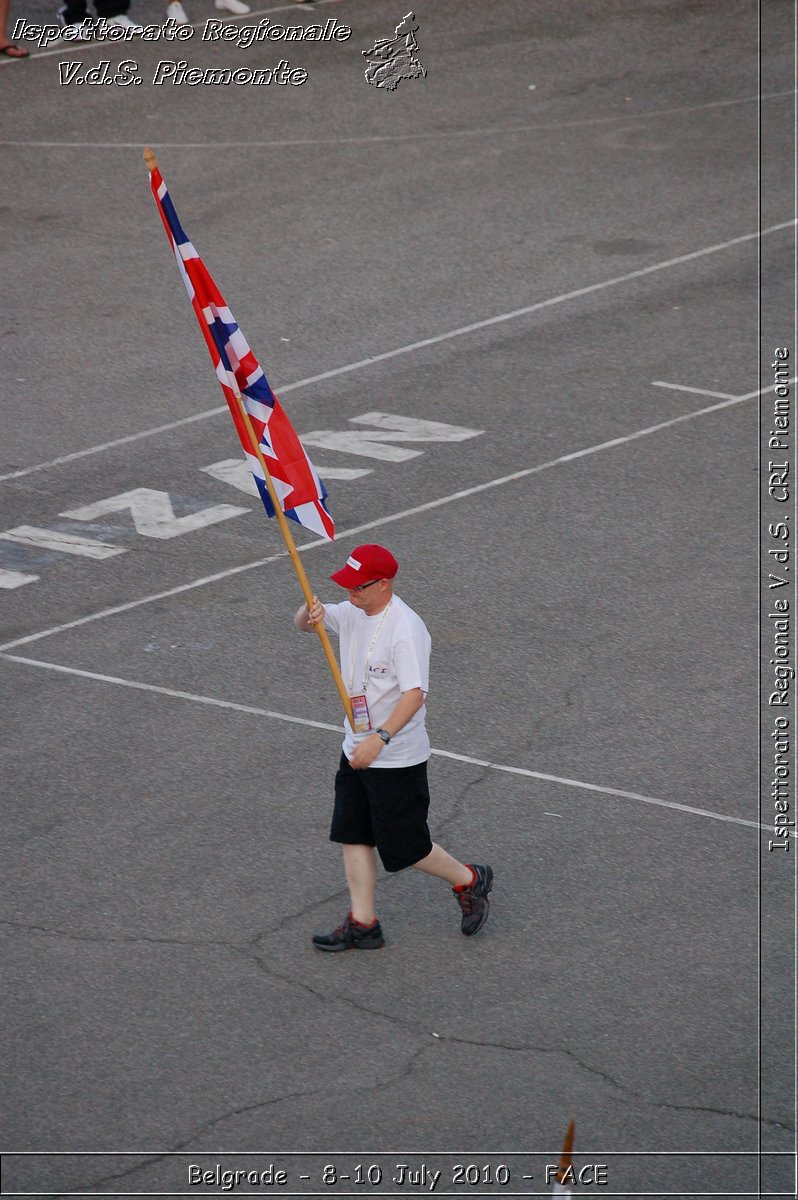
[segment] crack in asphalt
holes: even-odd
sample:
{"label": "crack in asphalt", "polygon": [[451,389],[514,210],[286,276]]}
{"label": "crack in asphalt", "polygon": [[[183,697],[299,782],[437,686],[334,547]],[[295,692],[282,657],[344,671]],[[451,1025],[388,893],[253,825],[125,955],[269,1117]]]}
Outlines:
{"label": "crack in asphalt", "polygon": [[[463,1045],[474,1048],[492,1049],[515,1053],[525,1053],[563,1056],[585,1072],[607,1083],[618,1091],[626,1098],[641,1102],[651,1107],[679,1111],[699,1111],[751,1121],[775,1128],[791,1131],[790,1126],[776,1120],[734,1110],[695,1105],[681,1105],[654,1099],[627,1086],[609,1074],[579,1058],[576,1053],[566,1048],[464,1038],[437,1032],[434,1036],[437,1042]],[[302,981],[295,980],[276,971],[259,956],[254,956],[258,966],[266,975],[306,991],[318,1000],[327,1003],[336,1001],[372,1018],[376,1017],[424,1036],[432,1036],[431,1032],[413,1021],[369,1007],[339,993],[327,993],[319,991]]]}
{"label": "crack in asphalt", "polygon": [[563,713],[569,708],[573,706],[573,696],[578,686],[574,684],[564,692],[564,702],[554,708],[541,713],[531,727],[529,732],[530,738],[539,735],[543,726],[551,720]]}
{"label": "crack in asphalt", "polygon": [[[417,1035],[430,1036],[429,1032],[416,1022],[366,1006],[347,996],[317,990],[305,982],[277,972],[255,951],[256,945],[266,936],[280,931],[287,923],[318,908],[346,892],[342,889],[283,919],[276,927],[258,933],[243,943],[215,940],[201,941],[197,940],[143,936],[102,937],[75,933],[55,928],[5,920],[0,921],[0,926],[91,943],[173,945],[195,948],[224,948],[240,955],[257,966],[262,973],[287,985],[299,988],[323,1003],[333,1000],[367,1016],[384,1020],[391,1024],[401,1026]],[[745,1120],[750,1120],[769,1127],[791,1131],[791,1125],[776,1120],[734,1110],[697,1105],[685,1105],[655,1100],[626,1086],[607,1073],[578,1058],[574,1052],[566,1048],[462,1038],[455,1035],[435,1034],[439,1042],[518,1053],[532,1053],[564,1056],[585,1072],[603,1080],[625,1096],[655,1108],[682,1111],[704,1112]],[[298,1096],[317,1093],[297,1093],[266,1101],[231,1112],[229,1116]],[[463,788],[457,803],[461,802],[467,790],[481,782],[483,776],[479,776]],[[214,1120],[190,1136],[196,1136],[225,1117]],[[116,1177],[96,1181],[101,1184]],[[454,819],[454,811],[446,821]]]}
{"label": "crack in asphalt", "polygon": [[[326,1087],[300,1090],[266,1098],[233,1108],[198,1125],[183,1139],[158,1155],[144,1156],[140,1162],[82,1185],[85,1190],[92,1190],[123,1180],[184,1150],[217,1126],[231,1119],[291,1101],[334,1094],[338,1099],[343,1094],[378,1093],[411,1076],[426,1053],[432,1049],[434,1043],[426,1041],[433,1033],[415,1022],[392,1013],[386,1013],[338,993],[324,991],[277,971],[260,956],[254,953],[252,940],[245,944],[178,941],[176,944],[192,946],[221,945],[237,952],[268,978],[305,992],[322,1004],[337,1003],[372,1019],[376,1018],[405,1029],[424,1040],[409,1056],[403,1066],[389,1077],[366,1084],[354,1084],[342,1090],[338,1081],[333,1094]],[[504,1052],[561,1056],[588,1074],[603,1081],[617,1091],[624,1101],[641,1103],[655,1109],[685,1112],[702,1112],[729,1118],[758,1122],[762,1125],[789,1131],[790,1125],[772,1119],[760,1118],[753,1114],[705,1105],[678,1104],[654,1099],[623,1084],[612,1075],[580,1059],[574,1051],[560,1047],[463,1037],[435,1032],[436,1044],[450,1044]],[[173,939],[105,939],[111,941],[141,941],[158,944],[175,944]],[[71,1193],[53,1193],[49,1200],[66,1200]],[[34,931],[61,934],[61,932],[41,927],[32,927]],[[98,940],[81,936],[78,940]]]}
{"label": "crack in asphalt", "polygon": [[794,1132],[794,1127],[774,1119],[759,1117],[755,1114],[739,1112],[735,1110],[698,1105],[684,1105],[663,1101],[650,1100],[641,1094],[633,1093],[645,1104],[654,1108],[690,1112],[703,1112],[745,1120],[753,1121],[765,1126]]}
{"label": "crack in asphalt", "polygon": [[[544,725],[573,706],[574,702],[574,695],[581,685],[578,680],[565,689],[564,702],[552,709],[541,713],[530,729],[530,736],[538,736]],[[610,642],[612,635],[608,634],[594,640],[582,649],[581,654],[583,665],[581,676],[582,680],[592,671],[596,670],[596,658],[600,649],[604,648]]]}
{"label": "crack in asphalt", "polygon": [[[276,971],[254,948],[264,937],[280,931],[287,923],[320,907],[345,893],[342,889],[285,918],[275,927],[258,933],[242,943],[217,940],[206,941],[145,936],[100,936],[74,933],[56,928],[6,920],[0,921],[0,926],[90,943],[172,945],[194,948],[224,948],[241,956],[268,977],[304,991],[322,1003],[337,1002],[365,1016],[381,1019],[421,1036],[428,1037],[432,1034],[414,1021],[364,1005],[350,996],[318,990],[307,983]],[[654,1099],[623,1084],[611,1075],[577,1057],[575,1053],[567,1048],[465,1038],[437,1033],[436,1040],[440,1042],[517,1053],[561,1055],[587,1073],[605,1082],[626,1097],[654,1108],[690,1112],[703,1112],[756,1122],[764,1126],[793,1131],[788,1123],[734,1110],[698,1105],[678,1104]],[[229,1116],[298,1096],[317,1094],[312,1092],[291,1094],[232,1111]],[[467,790],[483,780],[480,775],[465,787],[458,799],[459,804]],[[226,1117],[219,1117],[191,1135],[196,1136]],[[446,821],[454,819],[453,813]],[[96,1181],[101,1184],[108,1180]]]}
{"label": "crack in asphalt", "polygon": [[[0,926],[87,943],[167,945],[195,948],[223,948],[238,954],[268,978],[305,992],[322,1004],[337,1003],[372,1019],[383,1020],[425,1040],[409,1057],[402,1069],[386,1079],[364,1085],[355,1084],[346,1089],[347,1093],[380,1092],[409,1077],[433,1044],[426,1041],[433,1034],[417,1022],[393,1013],[386,1013],[357,1001],[353,997],[318,989],[305,982],[275,970],[255,949],[263,938],[280,932],[287,924],[346,894],[346,888],[342,888],[281,919],[278,924],[241,942],[158,937],[143,935],[101,936],[75,933],[54,927],[2,920]],[[734,1110],[706,1105],[679,1104],[654,1099],[625,1085],[608,1073],[580,1059],[574,1051],[561,1047],[460,1037],[436,1032],[436,1042],[504,1052],[560,1056],[591,1076],[609,1085],[627,1102],[636,1102],[655,1109],[683,1112],[701,1112],[740,1120],[753,1121],[765,1126],[789,1131],[791,1127],[780,1121]],[[85,1186],[92,1189],[123,1180],[183,1150],[216,1126],[234,1118],[294,1100],[325,1096],[325,1088],[314,1088],[260,1100],[227,1111],[206,1121],[169,1149],[127,1168],[92,1181]],[[457,820],[468,791],[483,782],[486,775],[484,770],[461,789],[448,816],[442,821],[440,827],[444,828]],[[62,1200],[63,1194],[54,1193],[50,1200]],[[341,1095],[340,1083],[335,1094]]]}
{"label": "crack in asphalt", "polygon": [[244,949],[247,943],[237,943],[221,940],[203,940],[160,937],[145,935],[94,935],[77,933],[57,928],[2,919],[0,925],[4,927],[82,942],[107,944],[135,944],[140,943],[156,945],[176,945],[197,948],[211,947],[238,950]]}
{"label": "crack in asphalt", "polygon": [[124,1179],[147,1167],[152,1166],[164,1161],[172,1154],[178,1153],[190,1145],[194,1139],[201,1136],[216,1125],[237,1116],[294,1099],[304,1098],[316,1094],[320,1094],[320,1088],[309,1091],[300,1091],[251,1103],[229,1111],[207,1121],[193,1130],[185,1139],[157,1155],[145,1157],[143,1161],[121,1171],[103,1177],[83,1185],[87,1189]]}
{"label": "crack in asphalt", "polygon": [[[293,1092],[277,1097],[272,1097],[235,1108],[208,1120],[191,1131],[187,1137],[167,1150],[153,1156],[143,1156],[143,1160],[121,1171],[110,1174],[82,1185],[87,1190],[128,1178],[140,1171],[165,1161],[170,1155],[178,1154],[204,1135],[215,1126],[233,1118],[292,1100],[325,1095],[330,1089],[316,1088],[310,1090]],[[365,1085],[356,1084],[342,1090],[340,1081],[336,1082],[334,1095],[338,1098],[343,1094],[377,1092],[411,1076],[418,1060],[431,1048],[423,1044],[410,1054],[407,1062],[402,1068],[386,1079]],[[74,1193],[52,1194],[49,1200],[65,1200]],[[215,1153],[211,1151],[196,1151],[197,1156]],[[113,1157],[113,1152],[109,1152],[109,1157]]]}
{"label": "crack in asphalt", "polygon": [[[306,907],[287,914],[275,925],[259,931],[244,941],[239,942],[221,939],[195,939],[146,935],[99,935],[80,933],[54,927],[0,918],[0,927],[15,929],[82,942],[102,944],[146,944],[194,947],[225,948],[233,951],[246,953],[266,937],[279,933],[293,921],[310,914],[334,900],[345,899],[348,893],[345,885],[331,893],[310,903]],[[440,820],[437,828],[444,829],[458,818],[467,793],[486,779],[488,773],[485,769],[461,788],[448,815]],[[381,881],[383,885],[391,882],[391,876]]]}
{"label": "crack in asphalt", "polygon": [[465,802],[466,796],[469,791],[483,782],[487,777],[488,773],[488,769],[484,768],[473,779],[469,781],[460,789],[453,802],[451,810],[447,816],[443,818],[438,822],[437,829],[445,830],[457,820],[462,814],[462,809]]}
{"label": "crack in asphalt", "polygon": [[326,896],[312,902],[302,909],[297,910],[284,916],[276,925],[259,932],[246,942],[246,946],[254,948],[263,938],[280,932],[289,924],[299,918],[308,915],[332,901],[345,897],[348,889],[344,886]]}

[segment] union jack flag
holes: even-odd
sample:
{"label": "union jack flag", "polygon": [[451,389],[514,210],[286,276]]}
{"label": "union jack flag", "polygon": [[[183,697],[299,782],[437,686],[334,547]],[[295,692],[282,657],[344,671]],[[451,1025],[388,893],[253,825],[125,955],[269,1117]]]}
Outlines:
{"label": "union jack flag", "polygon": [[332,540],[335,534],[334,524],[325,506],[326,490],[225,301],[195,248],[182,228],[158,166],[150,169],[150,185],[182,278],[204,337],[249,466],[268,515],[273,518],[274,510],[260,463],[253,449],[251,438],[232,385],[234,379],[250,419],[282,509],[287,516],[312,531]]}

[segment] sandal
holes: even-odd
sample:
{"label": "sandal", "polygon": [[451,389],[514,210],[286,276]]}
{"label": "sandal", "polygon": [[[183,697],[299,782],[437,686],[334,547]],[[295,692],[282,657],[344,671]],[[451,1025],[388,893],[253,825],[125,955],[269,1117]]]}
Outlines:
{"label": "sandal", "polygon": [[13,43],[9,42],[6,46],[0,47],[0,55],[4,55],[11,59],[23,59],[29,57],[29,52],[26,48],[17,46]]}

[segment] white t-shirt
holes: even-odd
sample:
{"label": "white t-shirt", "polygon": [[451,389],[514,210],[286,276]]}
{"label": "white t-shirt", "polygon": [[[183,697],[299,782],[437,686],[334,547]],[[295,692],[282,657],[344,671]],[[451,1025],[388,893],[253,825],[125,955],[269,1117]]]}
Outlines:
{"label": "white t-shirt", "polygon": [[[328,630],[338,636],[342,678],[350,695],[366,694],[372,731],[380,728],[389,717],[404,692],[420,687],[426,697],[428,691],[431,638],[421,618],[395,594],[388,607],[371,617],[348,601],[325,606],[324,623]],[[422,706],[405,726],[385,746],[372,764],[373,768],[403,767],[425,762],[430,756],[430,745],[425,726],[426,706]],[[357,744],[370,733],[355,733],[345,717],[343,751],[348,758]]]}

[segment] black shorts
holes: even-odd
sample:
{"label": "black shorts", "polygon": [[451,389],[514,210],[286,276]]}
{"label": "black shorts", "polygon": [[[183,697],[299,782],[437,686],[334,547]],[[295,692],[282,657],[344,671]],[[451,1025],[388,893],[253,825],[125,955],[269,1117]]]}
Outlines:
{"label": "black shorts", "polygon": [[407,767],[354,770],[343,753],[335,779],[335,803],[329,839],[337,843],[375,846],[387,872],[396,872],[414,864],[431,853],[432,845],[427,820],[430,799],[428,787],[426,762]]}

